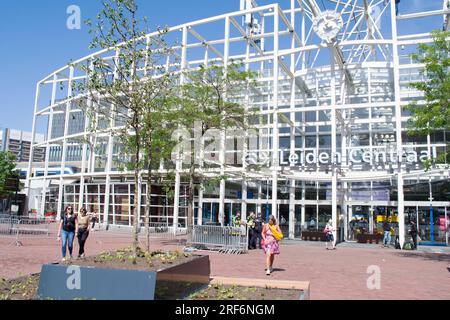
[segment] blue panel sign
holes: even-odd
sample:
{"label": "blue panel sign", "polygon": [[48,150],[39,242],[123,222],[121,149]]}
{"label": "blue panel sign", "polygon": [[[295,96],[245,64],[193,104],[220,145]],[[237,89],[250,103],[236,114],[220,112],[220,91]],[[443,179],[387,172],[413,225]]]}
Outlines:
{"label": "blue panel sign", "polygon": [[76,266],[54,265],[43,265],[41,273],[38,294],[39,299],[44,300],[50,299],[61,300],[154,300],[156,281],[156,272],[151,272],[127,270],[102,269]]}

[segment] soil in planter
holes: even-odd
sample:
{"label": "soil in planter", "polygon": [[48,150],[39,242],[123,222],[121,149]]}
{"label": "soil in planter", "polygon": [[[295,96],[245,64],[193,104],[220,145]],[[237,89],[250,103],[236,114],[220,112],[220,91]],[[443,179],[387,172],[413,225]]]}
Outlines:
{"label": "soil in planter", "polygon": [[302,292],[301,290],[292,290],[276,289],[256,287],[247,287],[223,285],[216,285],[208,285],[205,289],[195,292],[188,297],[188,300],[228,300],[232,301],[239,300],[299,300]]}
{"label": "soil in planter", "polygon": [[129,270],[148,271],[150,272],[155,271],[172,266],[177,265],[191,261],[197,258],[192,255],[177,251],[171,252],[158,251],[152,252],[147,252],[139,251],[135,263],[133,263],[132,251],[131,247],[117,251],[103,252],[97,256],[84,258],[85,259],[73,259],[69,262],[66,262],[65,265],[76,265],[82,267],[93,267],[105,269],[116,269]]}
{"label": "soil in planter", "polygon": [[0,279],[0,300],[35,300],[37,297],[37,293],[39,282],[39,274],[11,280]]}

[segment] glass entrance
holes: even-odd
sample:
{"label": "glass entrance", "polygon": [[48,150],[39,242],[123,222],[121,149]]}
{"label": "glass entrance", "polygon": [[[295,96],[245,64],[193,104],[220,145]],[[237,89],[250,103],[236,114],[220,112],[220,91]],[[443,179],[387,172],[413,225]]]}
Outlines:
{"label": "glass entrance", "polygon": [[289,205],[287,205],[281,204],[283,205],[279,205],[279,220],[278,222],[281,230],[284,236],[287,238],[289,237]]}
{"label": "glass entrance", "polygon": [[218,216],[219,208],[219,204],[217,203],[212,203],[204,202],[203,205],[203,215],[202,219],[203,221],[203,225],[220,225]]}
{"label": "glass entrance", "polygon": [[416,209],[417,213],[416,216],[418,217],[419,221],[418,225],[419,227],[418,233],[421,239],[420,244],[423,245],[447,245],[448,224],[448,213],[446,212],[446,208],[420,207]]}

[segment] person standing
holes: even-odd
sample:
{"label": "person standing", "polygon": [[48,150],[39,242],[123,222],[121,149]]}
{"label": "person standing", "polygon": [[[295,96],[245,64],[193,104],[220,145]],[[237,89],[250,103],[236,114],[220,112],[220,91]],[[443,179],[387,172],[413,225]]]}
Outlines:
{"label": "person standing", "polygon": [[314,218],[311,218],[309,225],[310,230],[312,230],[316,229],[316,225],[315,220]]}
{"label": "person standing", "polygon": [[99,220],[96,212],[94,211],[92,214],[91,218],[92,224],[91,230],[94,231],[95,231],[95,226],[97,222],[98,224]]}
{"label": "person standing", "polygon": [[391,242],[391,226],[389,222],[388,217],[385,222],[383,224],[383,229],[384,233],[383,244],[384,247],[389,247],[389,245]]}
{"label": "person standing", "polygon": [[77,235],[79,246],[79,251],[78,258],[84,258],[85,256],[85,244],[90,232],[90,223],[92,219],[92,216],[88,215],[86,210],[87,209],[83,208],[80,210],[80,214],[77,218],[78,222],[78,231]]}
{"label": "person standing", "polygon": [[254,230],[255,234],[255,238],[256,246],[260,249],[262,249],[261,241],[262,239],[263,221],[261,214],[258,214],[255,220],[255,226]]}
{"label": "person standing", "polygon": [[328,220],[330,221],[327,223],[325,228],[324,231],[326,238],[326,250],[330,250],[328,246],[330,245],[331,246],[331,250],[336,250],[336,248],[334,238],[334,233],[333,235],[334,229],[332,224],[332,220]]}
{"label": "person standing", "polygon": [[412,238],[414,246],[414,250],[417,250],[417,238],[418,232],[417,227],[414,221],[412,220],[411,219],[410,226],[410,234]]}
{"label": "person standing", "polygon": [[248,242],[249,250],[253,250],[256,249],[256,239],[255,222],[256,216],[254,212],[250,212],[250,215],[247,221],[247,225],[249,232],[249,240]]}
{"label": "person standing", "polygon": [[239,213],[238,211],[236,215],[232,217],[232,227],[240,227],[242,224],[240,211]]}
{"label": "person standing", "polygon": [[262,233],[263,242],[264,244],[263,248],[266,255],[266,275],[270,276],[273,271],[273,267],[275,255],[279,255],[280,253],[279,241],[283,240],[283,235],[279,227],[276,222],[276,219],[272,214],[269,218],[268,224],[264,225]]}
{"label": "person standing", "polygon": [[62,242],[62,261],[66,261],[67,246],[68,247],[70,260],[72,257],[74,236],[78,231],[78,224],[77,215],[75,214],[72,206],[67,206],[64,212],[61,216],[61,221],[59,225],[58,234],[58,241]]}

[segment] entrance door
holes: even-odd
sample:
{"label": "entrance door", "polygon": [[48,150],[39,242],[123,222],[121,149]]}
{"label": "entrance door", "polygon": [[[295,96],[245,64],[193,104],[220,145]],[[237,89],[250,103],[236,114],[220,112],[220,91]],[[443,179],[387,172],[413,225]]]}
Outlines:
{"label": "entrance door", "polygon": [[289,237],[289,205],[287,205],[281,204],[283,205],[279,205],[279,220],[278,222],[281,230],[284,236],[287,238]]}
{"label": "entrance door", "polygon": [[420,245],[430,245],[435,246],[446,245],[446,225],[445,227],[446,212],[445,208],[423,207],[418,207],[419,229],[419,235],[421,239]]}
{"label": "entrance door", "polygon": [[216,225],[220,224],[218,219],[219,205],[218,203],[212,203],[204,202],[203,205],[203,225]]}

